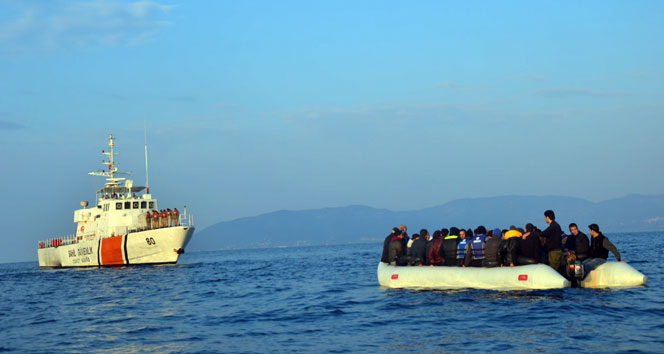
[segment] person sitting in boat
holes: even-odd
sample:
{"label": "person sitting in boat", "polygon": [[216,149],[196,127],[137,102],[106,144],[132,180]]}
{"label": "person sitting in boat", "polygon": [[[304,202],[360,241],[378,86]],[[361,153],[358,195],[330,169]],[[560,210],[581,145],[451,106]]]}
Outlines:
{"label": "person sitting in boat", "polygon": [[459,265],[457,259],[458,246],[460,230],[456,227],[450,227],[449,235],[445,236],[442,242],[442,246],[438,254],[442,253],[442,257],[445,261],[445,266],[455,266]]}
{"label": "person sitting in boat", "polygon": [[401,233],[402,237],[402,249],[404,250],[404,254],[407,249],[409,241],[410,240],[407,231],[407,227],[403,224],[401,224],[399,229]]}
{"label": "person sitting in boat", "polygon": [[457,253],[456,258],[457,262],[457,266],[465,266],[466,255],[469,255],[469,250],[471,238],[467,234],[466,230],[461,229],[459,232],[459,239],[457,245]]}
{"label": "person sitting in boat", "polygon": [[541,244],[539,236],[542,232],[531,223],[528,223],[525,227],[525,231],[519,244],[519,249],[517,259],[517,265],[538,264],[541,258]]}
{"label": "person sitting in boat", "polygon": [[579,231],[576,223],[572,223],[569,225],[570,235],[574,237],[574,243],[573,248],[569,249],[570,244],[568,242],[568,252],[573,254],[576,260],[583,261],[588,258],[589,254],[589,244],[590,242],[588,238],[584,233]]}
{"label": "person sitting in boat", "polygon": [[614,245],[601,233],[598,224],[592,224],[587,227],[592,237],[589,250],[589,258],[583,262],[584,273],[587,274],[591,271],[607,261],[608,257],[608,252],[611,251],[614,255],[617,261],[622,261],[620,253]]}
{"label": "person sitting in boat", "polygon": [[408,250],[408,264],[411,266],[422,266],[424,261],[424,256],[426,245],[426,241],[422,234],[427,233],[427,230],[423,229],[421,234],[415,233],[412,237],[413,242],[411,246]]}
{"label": "person sitting in boat", "polygon": [[523,234],[514,226],[510,226],[510,228],[503,237],[503,241],[500,246],[499,255],[501,256],[503,265],[506,266],[515,267],[517,258],[518,257],[519,243]]}
{"label": "person sitting in boat", "polygon": [[432,241],[433,239],[431,235],[427,232],[427,234],[423,237],[426,241],[424,260],[424,265],[430,265],[429,254],[431,247]]}
{"label": "person sitting in boat", "polygon": [[464,267],[472,266],[473,267],[482,267],[482,262],[485,258],[484,254],[485,252],[485,242],[487,235],[486,229],[484,226],[480,226],[475,229],[472,239],[469,243],[469,249],[466,254],[464,262]]}
{"label": "person sitting in boat", "polygon": [[391,263],[389,251],[390,253],[390,244],[392,240],[393,237],[398,233],[399,233],[399,229],[396,227],[394,227],[391,232],[391,233],[386,236],[384,241],[383,250],[381,258],[381,262],[387,263]]}
{"label": "person sitting in boat", "polygon": [[484,254],[485,258],[482,262],[482,266],[490,268],[500,266],[501,262],[499,261],[498,252],[500,244],[502,240],[502,233],[500,229],[496,228],[497,229],[491,230],[487,233],[487,237],[485,243],[485,250]]}
{"label": "person sitting in boat", "polygon": [[548,254],[548,264],[553,268],[560,271],[560,260],[562,255],[561,244],[561,236],[563,233],[559,224],[555,220],[555,213],[551,210],[544,211],[545,221],[549,226],[542,232],[542,236],[546,239],[546,250]]}
{"label": "person sitting in boat", "polygon": [[389,256],[390,264],[395,265],[405,265],[405,251],[403,241],[403,233],[398,229],[395,234],[392,238],[390,244],[389,252]]}
{"label": "person sitting in boat", "polygon": [[429,265],[432,266],[440,266],[444,265],[445,259],[440,255],[442,247],[441,247],[444,237],[447,235],[448,231],[446,228],[441,230],[437,230],[434,232],[428,255]]}

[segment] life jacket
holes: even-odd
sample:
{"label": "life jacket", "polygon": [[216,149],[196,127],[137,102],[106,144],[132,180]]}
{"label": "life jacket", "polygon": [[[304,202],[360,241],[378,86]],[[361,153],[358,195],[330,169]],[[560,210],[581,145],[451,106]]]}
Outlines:
{"label": "life jacket", "polygon": [[158,219],[159,217],[159,213],[157,211],[153,211],[152,215],[153,219]]}
{"label": "life jacket", "polygon": [[167,211],[167,215],[170,216],[172,215],[172,212],[169,208]]}
{"label": "life jacket", "polygon": [[463,259],[465,258],[466,250],[466,246],[468,245],[469,241],[468,237],[464,239],[460,240],[457,245],[457,254],[456,258],[459,259]]}
{"label": "life jacket", "polygon": [[471,243],[472,253],[472,257],[474,260],[478,260],[486,258],[485,257],[485,243],[486,235],[475,235]]}
{"label": "life jacket", "polygon": [[501,237],[499,236],[493,236],[493,237],[485,241],[485,259],[489,261],[494,261],[494,262],[498,260],[498,251],[501,241]]}
{"label": "life jacket", "polygon": [[449,235],[444,238],[442,244],[441,248],[442,250],[443,256],[446,262],[446,264],[451,265],[452,263],[456,264],[457,250],[457,245],[459,241],[459,237],[455,235]]}
{"label": "life jacket", "polygon": [[146,215],[146,219],[151,219],[151,213],[148,211]]}
{"label": "life jacket", "polygon": [[522,233],[517,230],[510,230],[506,232],[503,239],[506,240],[511,238],[520,237],[522,236]]}
{"label": "life jacket", "polygon": [[603,247],[603,241],[606,237],[601,233],[596,237],[592,237],[591,241],[589,258],[601,258],[606,260],[608,257],[608,250]]}
{"label": "life jacket", "polygon": [[178,212],[177,208],[173,210],[173,214],[176,216],[180,215],[179,214],[179,210]]}

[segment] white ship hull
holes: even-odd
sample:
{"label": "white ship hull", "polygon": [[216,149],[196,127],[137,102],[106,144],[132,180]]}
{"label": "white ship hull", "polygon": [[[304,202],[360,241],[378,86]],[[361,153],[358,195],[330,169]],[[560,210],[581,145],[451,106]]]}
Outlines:
{"label": "white ship hull", "polygon": [[381,287],[394,288],[440,289],[462,289],[467,288],[501,290],[517,290],[565,288],[570,286],[570,282],[550,267],[542,264],[511,267],[483,268],[471,267],[464,268],[460,267],[434,267],[394,266],[380,262],[377,269],[378,280]]}
{"label": "white ship hull", "polygon": [[76,243],[38,249],[39,266],[57,268],[103,266],[114,266],[148,264],[161,264],[176,263],[194,233],[194,227],[186,226],[178,226],[151,230],[133,232],[126,235],[101,238],[89,241],[81,241]]}

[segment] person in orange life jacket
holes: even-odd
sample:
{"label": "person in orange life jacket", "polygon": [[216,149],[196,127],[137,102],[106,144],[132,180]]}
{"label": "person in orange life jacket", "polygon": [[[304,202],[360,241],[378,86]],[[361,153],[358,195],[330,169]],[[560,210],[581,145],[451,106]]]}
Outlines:
{"label": "person in orange life jacket", "polygon": [[159,214],[155,209],[152,213],[153,229],[157,229],[159,226]]}
{"label": "person in orange life jacket", "polygon": [[570,236],[571,238],[573,235],[573,246],[569,241],[567,245],[568,252],[574,254],[575,258],[580,261],[583,261],[588,258],[589,252],[590,242],[588,238],[584,233],[579,231],[577,225],[574,223],[569,224]]}
{"label": "person in orange life jacket", "polygon": [[175,226],[179,226],[179,212],[177,208],[174,208],[173,213],[174,218],[175,222]]}
{"label": "person in orange life jacket", "polygon": [[456,227],[451,227],[450,231],[448,236],[444,237],[439,253],[444,260],[446,266],[455,266],[459,265],[457,260],[458,250],[458,244],[460,240],[459,236],[460,230]]}
{"label": "person in orange life jacket", "polygon": [[146,213],[146,228],[147,230],[151,229],[151,224],[152,223],[151,216],[151,212],[149,209]]}
{"label": "person in orange life jacket", "polygon": [[500,248],[499,253],[501,256],[504,266],[508,266],[513,267],[516,265],[517,255],[518,255],[519,243],[523,234],[514,226],[510,226],[510,230],[507,231],[503,237]]}
{"label": "person in orange life jacket", "polygon": [[167,225],[168,227],[172,226],[172,210],[169,208],[168,207],[166,211],[167,219]]}
{"label": "person in orange life jacket", "polygon": [[382,254],[381,258],[381,262],[387,263],[391,263],[389,251],[390,253],[390,244],[392,240],[393,237],[398,233],[399,233],[399,229],[396,227],[394,227],[391,232],[391,233],[386,236],[384,240],[384,245]]}
{"label": "person in orange life jacket", "polygon": [[160,227],[165,227],[166,222],[166,218],[167,216],[165,210],[161,210],[160,213]]}
{"label": "person in orange life jacket", "polygon": [[609,250],[613,253],[617,261],[626,262],[621,259],[621,255],[615,246],[601,233],[598,225],[596,224],[589,225],[589,231],[592,237],[589,252],[589,258],[582,262],[585,273],[586,274],[607,261]]}
{"label": "person in orange life jacket", "polygon": [[441,246],[444,238],[447,235],[448,231],[446,228],[441,230],[437,230],[434,232],[430,247],[428,254],[429,266],[440,266],[444,265],[445,259],[439,255],[442,248]]}
{"label": "person in orange life jacket", "polygon": [[561,236],[563,233],[559,224],[555,220],[555,213],[551,210],[544,211],[545,221],[550,225],[542,232],[542,236],[546,239],[546,250],[548,253],[548,264],[553,268],[560,272],[560,260],[562,255],[561,244]]}
{"label": "person in orange life jacket", "polygon": [[471,240],[470,239],[469,246],[464,261],[464,267],[470,266],[477,267],[482,267],[482,262],[485,258],[485,242],[487,235],[486,228],[483,226],[478,226],[475,230]]}
{"label": "person in orange life jacket", "polygon": [[528,223],[525,228],[525,232],[522,237],[522,239],[519,243],[519,250],[517,258],[517,265],[538,264],[541,258],[541,243],[539,238],[540,230],[535,227],[532,223]]}

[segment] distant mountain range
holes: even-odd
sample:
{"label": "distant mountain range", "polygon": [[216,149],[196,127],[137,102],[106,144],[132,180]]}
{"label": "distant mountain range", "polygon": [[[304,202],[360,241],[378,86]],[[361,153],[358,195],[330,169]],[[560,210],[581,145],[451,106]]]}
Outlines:
{"label": "distant mountain range", "polygon": [[422,228],[427,228],[431,233],[436,229],[454,226],[473,229],[479,225],[484,225],[488,228],[506,228],[511,225],[524,226],[528,221],[541,228],[546,227],[543,212],[548,209],[555,210],[557,220],[566,232],[569,222],[576,222],[584,232],[590,223],[598,223],[604,232],[664,231],[664,195],[630,195],[625,197],[595,203],[580,198],[553,196],[509,196],[455,200],[439,206],[411,211],[394,211],[357,205],[350,206],[296,211],[283,210],[226,222],[220,222],[195,233],[190,245],[191,250],[205,250],[310,245],[335,244],[382,241],[395,225],[406,224],[410,234],[417,232]]}

